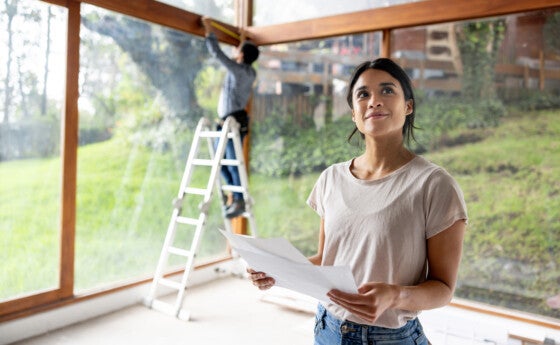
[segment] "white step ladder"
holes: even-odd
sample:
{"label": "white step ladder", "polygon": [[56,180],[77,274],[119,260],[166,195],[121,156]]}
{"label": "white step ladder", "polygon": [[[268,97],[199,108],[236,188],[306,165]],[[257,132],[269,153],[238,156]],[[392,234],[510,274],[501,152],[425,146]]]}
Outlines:
{"label": "white step ladder", "polygon": [[[248,181],[239,129],[239,125],[234,118],[230,116],[225,121],[220,132],[212,129],[213,124],[207,118],[202,118],[199,122],[195,132],[177,197],[173,202],[173,210],[156,270],[149,293],[143,303],[148,307],[172,315],[183,320],[189,320],[189,312],[183,309],[184,294],[193,265],[209,210],[214,188],[219,192],[222,208],[222,214],[226,231],[231,232],[231,222],[225,215],[225,201],[222,196],[224,192],[242,192],[245,202],[245,212],[238,217],[248,218],[252,236],[256,236],[257,232],[252,210],[253,201],[248,192]],[[180,282],[163,276],[169,265],[170,253],[187,259]],[[221,167],[226,165],[231,166],[237,166],[240,176],[241,186],[225,185],[221,184],[220,173]],[[205,188],[197,188],[190,186],[194,168],[199,166],[210,168],[209,179]],[[189,248],[182,248],[177,245],[175,239],[179,224],[190,226],[189,232],[194,226],[194,233]],[[198,205],[198,218],[193,218],[181,215],[183,203],[188,199],[198,197],[203,199]],[[174,303],[168,303],[156,298],[159,286],[170,288],[177,293]],[[234,146],[236,159],[223,159],[228,140],[232,140]],[[199,154],[200,142],[207,138],[209,158],[198,158]],[[218,140],[216,147],[213,143]],[[182,226],[181,231],[185,230]]]}

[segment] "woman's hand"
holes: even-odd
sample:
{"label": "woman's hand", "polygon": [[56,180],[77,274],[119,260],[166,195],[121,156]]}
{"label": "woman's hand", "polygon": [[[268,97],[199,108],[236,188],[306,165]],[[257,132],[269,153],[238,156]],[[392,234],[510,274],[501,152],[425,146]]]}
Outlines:
{"label": "woman's hand", "polygon": [[397,286],[383,283],[376,283],[370,282],[364,284],[358,288],[358,294],[347,293],[337,290],[331,290],[327,295],[331,300],[356,316],[370,323],[375,322],[381,314],[394,305],[399,295],[399,289]]}
{"label": "woman's hand", "polygon": [[253,284],[261,290],[266,290],[271,288],[275,284],[275,280],[271,277],[269,277],[263,272],[257,272],[251,269],[252,268],[247,268],[247,273],[249,273],[249,277]]}

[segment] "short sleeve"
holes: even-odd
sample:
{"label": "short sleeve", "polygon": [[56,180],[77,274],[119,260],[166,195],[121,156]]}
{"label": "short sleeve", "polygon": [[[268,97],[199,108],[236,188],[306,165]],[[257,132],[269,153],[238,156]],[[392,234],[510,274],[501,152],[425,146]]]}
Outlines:
{"label": "short sleeve", "polygon": [[444,169],[437,169],[430,177],[427,183],[427,187],[425,205],[426,238],[432,237],[448,228],[460,219],[468,221],[467,209],[462,190],[459,185],[452,176],[447,173]]}
{"label": "short sleeve", "polygon": [[323,202],[325,193],[325,185],[326,175],[324,171],[319,177],[314,186],[307,200],[307,204],[321,217],[324,218],[324,206]]}

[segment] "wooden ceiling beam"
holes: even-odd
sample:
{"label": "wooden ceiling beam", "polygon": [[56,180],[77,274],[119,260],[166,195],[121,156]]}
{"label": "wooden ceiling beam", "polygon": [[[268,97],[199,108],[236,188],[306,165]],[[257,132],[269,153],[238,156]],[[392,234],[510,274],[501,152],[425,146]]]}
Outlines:
{"label": "wooden ceiling beam", "polygon": [[[79,0],[80,2],[93,5],[122,14],[145,20],[157,24],[169,27],[177,30],[204,37],[205,32],[201,22],[202,16],[164,3],[153,0],[115,1],[117,0]],[[239,41],[232,37],[216,29],[216,35],[221,42],[238,45]],[[239,33],[239,29],[232,25],[213,19],[214,22],[232,32]]]}
{"label": "wooden ceiling beam", "polygon": [[249,35],[257,45],[268,45],[360,33],[448,22],[476,19],[550,8],[560,6],[560,0],[466,0],[427,0],[417,2],[350,13],[268,26],[255,26],[247,28]]}
{"label": "wooden ceiling beam", "polygon": [[[354,34],[358,33],[378,31],[448,22],[476,19],[551,8],[560,7],[560,0],[454,0],[427,0],[410,3],[300,21],[266,26],[251,26],[251,20],[247,17],[245,32],[257,45],[267,45]],[[116,0],[42,0],[50,3],[62,5],[72,2],[82,2],[165,26],[199,36],[204,36],[204,30],[201,24],[201,15],[196,14],[155,0],[120,1]],[[221,42],[237,45],[237,40],[218,31],[218,38]],[[240,10],[250,12],[244,15],[252,15],[252,0],[240,1],[241,6]],[[220,25],[233,32],[240,33],[239,27],[214,20]]]}

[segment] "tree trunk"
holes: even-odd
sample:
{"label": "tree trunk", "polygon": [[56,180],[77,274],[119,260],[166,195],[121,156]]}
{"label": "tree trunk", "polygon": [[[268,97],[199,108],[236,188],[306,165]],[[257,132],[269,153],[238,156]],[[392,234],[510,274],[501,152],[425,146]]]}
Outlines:
{"label": "tree trunk", "polygon": [[6,11],[7,17],[7,26],[8,46],[6,68],[6,75],[4,81],[4,115],[3,122],[7,124],[9,123],[11,107],[12,92],[12,88],[10,83],[11,75],[11,70],[13,51],[13,35],[14,35],[12,27],[13,19],[17,14],[18,10],[17,5],[18,1],[16,0],[8,1],[10,0],[5,0]]}
{"label": "tree trunk", "polygon": [[194,88],[194,81],[202,66],[201,57],[206,53],[203,39],[193,37],[170,29],[163,28],[163,35],[157,30],[159,27],[143,22],[122,17],[106,16],[96,20],[83,17],[83,23],[85,27],[98,33],[112,38],[123,51],[127,53],[146,75],[154,87],[161,91],[172,112],[171,116],[177,116],[184,120],[191,121],[197,121],[201,113],[201,109],[198,104]]}
{"label": "tree trunk", "polygon": [[47,112],[47,87],[49,71],[49,63],[51,40],[51,25],[52,11],[50,6],[48,6],[47,23],[46,47],[45,56],[45,60],[43,80],[43,88],[42,92],[41,97],[40,111],[42,116],[45,116]]}

